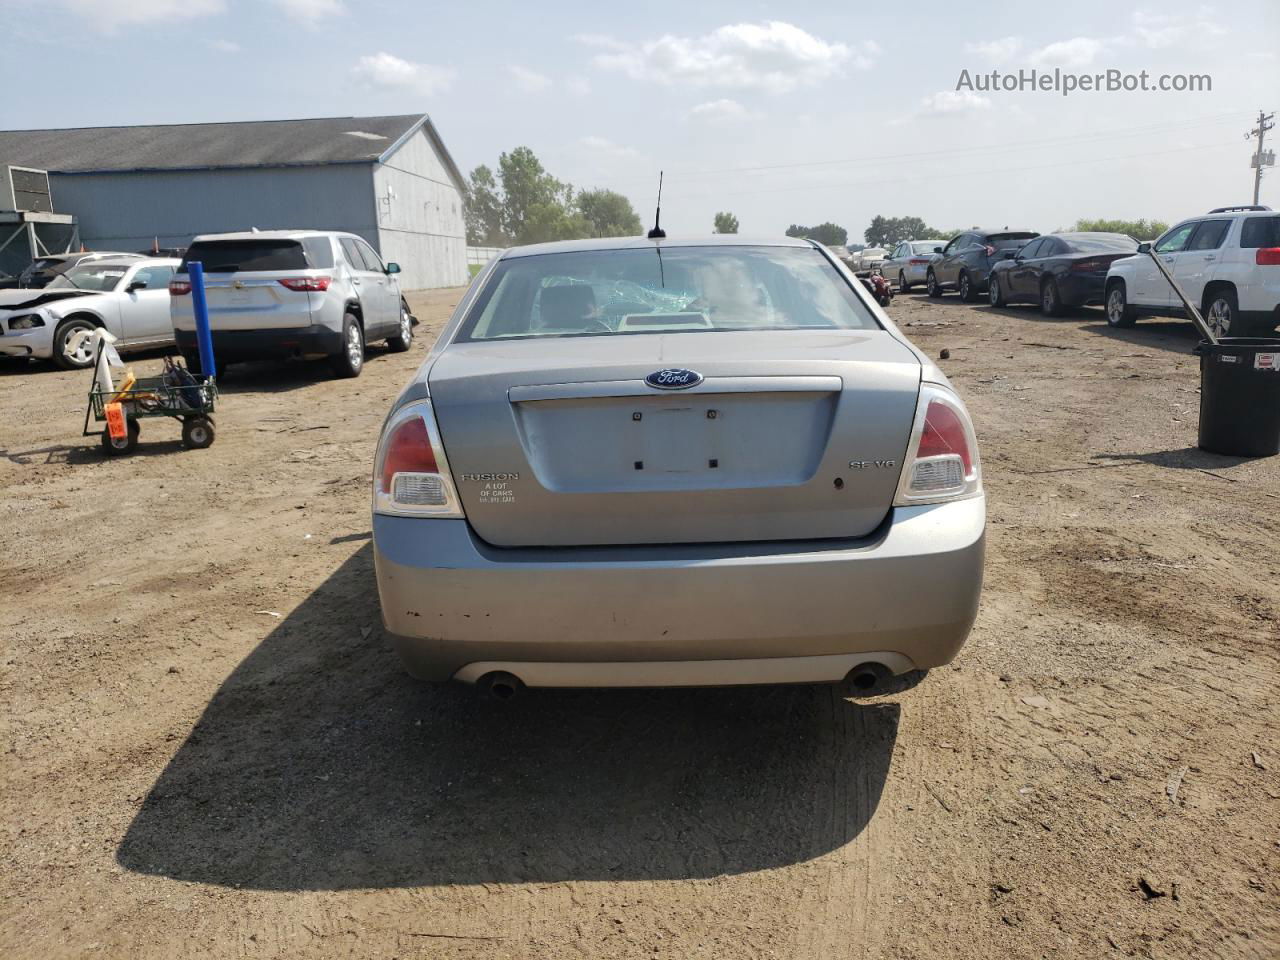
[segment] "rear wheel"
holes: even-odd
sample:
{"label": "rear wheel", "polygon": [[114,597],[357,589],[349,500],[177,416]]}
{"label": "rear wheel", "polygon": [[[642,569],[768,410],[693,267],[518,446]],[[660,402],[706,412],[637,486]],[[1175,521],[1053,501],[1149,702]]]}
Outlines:
{"label": "rear wheel", "polygon": [[1221,289],[1209,294],[1204,307],[1204,319],[1217,338],[1248,336],[1249,334],[1239,316],[1238,300],[1234,290]]}
{"label": "rear wheel", "polygon": [[334,374],[341,378],[351,378],[358,377],[363,368],[364,358],[364,337],[358,321],[351,313],[344,315],[341,352],[331,357],[330,362]]}
{"label": "rear wheel", "polygon": [[912,285],[906,280],[905,273],[906,272],[900,271],[898,278],[898,284],[899,292],[904,294],[910,291]]}
{"label": "rear wheel", "polygon": [[1117,328],[1131,327],[1135,324],[1137,317],[1133,308],[1127,304],[1126,293],[1124,284],[1118,282],[1112,284],[1107,291],[1105,307],[1107,322],[1110,326]]}
{"label": "rear wheel", "polygon": [[1051,278],[1042,283],[1040,302],[1042,312],[1045,316],[1058,317],[1062,315],[1064,311],[1056,281]]}
{"label": "rear wheel", "polygon": [[136,449],[140,432],[140,428],[137,419],[128,419],[126,436],[121,438],[112,437],[109,429],[104,429],[101,440],[104,452],[109,456],[119,456],[131,453]]}
{"label": "rear wheel", "polygon": [[213,444],[215,437],[215,429],[211,420],[201,417],[184,420],[182,430],[182,444],[189,449],[205,449]]}
{"label": "rear wheel", "polygon": [[93,351],[89,344],[89,337],[96,328],[93,322],[84,318],[71,318],[61,322],[55,330],[53,348],[53,359],[56,365],[63,369],[82,369],[91,366],[94,360]]}
{"label": "rear wheel", "polygon": [[409,349],[413,338],[412,317],[406,304],[402,300],[398,331],[396,335],[388,338],[387,343],[390,352],[404,352]]}
{"label": "rear wheel", "polygon": [[989,302],[992,307],[1004,307],[1006,304],[1005,296],[1000,283],[998,275],[992,274],[989,283]]}
{"label": "rear wheel", "polygon": [[970,303],[974,301],[975,297],[975,291],[971,280],[967,272],[961,272],[958,279],[958,290],[960,298],[963,302]]}
{"label": "rear wheel", "polygon": [[936,298],[942,296],[943,292],[941,285],[939,283],[933,270],[929,270],[927,274],[926,283],[926,291],[928,296]]}

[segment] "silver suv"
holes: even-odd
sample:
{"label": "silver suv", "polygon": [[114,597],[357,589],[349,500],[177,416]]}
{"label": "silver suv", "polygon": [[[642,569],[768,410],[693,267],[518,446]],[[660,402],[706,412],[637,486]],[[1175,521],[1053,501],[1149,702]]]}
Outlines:
{"label": "silver suv", "polygon": [[360,237],[346,233],[294,230],[201,235],[194,239],[170,285],[172,321],[176,342],[192,370],[199,367],[188,262],[202,263],[218,377],[229,363],[269,358],[328,358],[336,376],[357,377],[363,368],[365,344],[384,339],[393,353],[407,350],[412,340],[414,321],[395,278],[400,269],[396,263],[383,264],[377,253]]}

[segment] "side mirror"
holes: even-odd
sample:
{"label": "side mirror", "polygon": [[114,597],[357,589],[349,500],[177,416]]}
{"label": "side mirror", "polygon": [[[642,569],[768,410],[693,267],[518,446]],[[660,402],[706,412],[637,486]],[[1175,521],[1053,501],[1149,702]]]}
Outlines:
{"label": "side mirror", "polygon": [[147,288],[148,286],[147,282],[143,280],[134,280],[126,287],[126,292],[130,293]]}
{"label": "side mirror", "polygon": [[999,259],[1004,260],[1021,260],[1022,258],[1020,254],[1014,251],[1006,251],[1001,254]]}
{"label": "side mirror", "polygon": [[1137,252],[1140,254],[1147,254],[1151,251],[1152,247],[1151,243],[1147,242],[1143,242],[1138,245]]}
{"label": "side mirror", "polygon": [[940,246],[935,246],[933,249],[933,253],[937,254],[941,254],[943,252],[943,248]]}
{"label": "side mirror", "polygon": [[401,273],[401,268],[399,264],[395,262],[388,262],[385,268],[385,272],[389,275]]}

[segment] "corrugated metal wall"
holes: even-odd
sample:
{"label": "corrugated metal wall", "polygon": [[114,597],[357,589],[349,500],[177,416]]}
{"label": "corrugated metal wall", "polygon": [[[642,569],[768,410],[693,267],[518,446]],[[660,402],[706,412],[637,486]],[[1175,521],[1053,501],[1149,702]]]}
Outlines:
{"label": "corrugated metal wall", "polygon": [[385,260],[398,262],[404,270],[402,284],[406,289],[462,285],[470,281],[467,265],[463,199],[425,133],[420,130],[388,158],[388,163],[375,167],[373,178],[379,237],[377,247]]}
{"label": "corrugated metal wall", "polygon": [[82,240],[90,249],[148,250],[157,236],[161,247],[186,246],[196,234],[259,229],[309,228],[342,230],[360,234],[376,246],[377,228],[372,191],[372,172],[368,165],[228,170],[50,175],[55,209],[78,215]]}

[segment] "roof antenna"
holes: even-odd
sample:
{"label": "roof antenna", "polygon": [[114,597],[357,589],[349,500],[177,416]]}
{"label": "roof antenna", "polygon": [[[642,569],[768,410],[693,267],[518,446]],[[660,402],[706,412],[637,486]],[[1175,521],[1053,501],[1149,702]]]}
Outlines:
{"label": "roof antenna", "polygon": [[657,203],[655,214],[655,225],[647,234],[647,239],[659,239],[666,238],[666,233],[660,226],[661,195],[663,179],[663,171],[660,171],[659,185]]}

